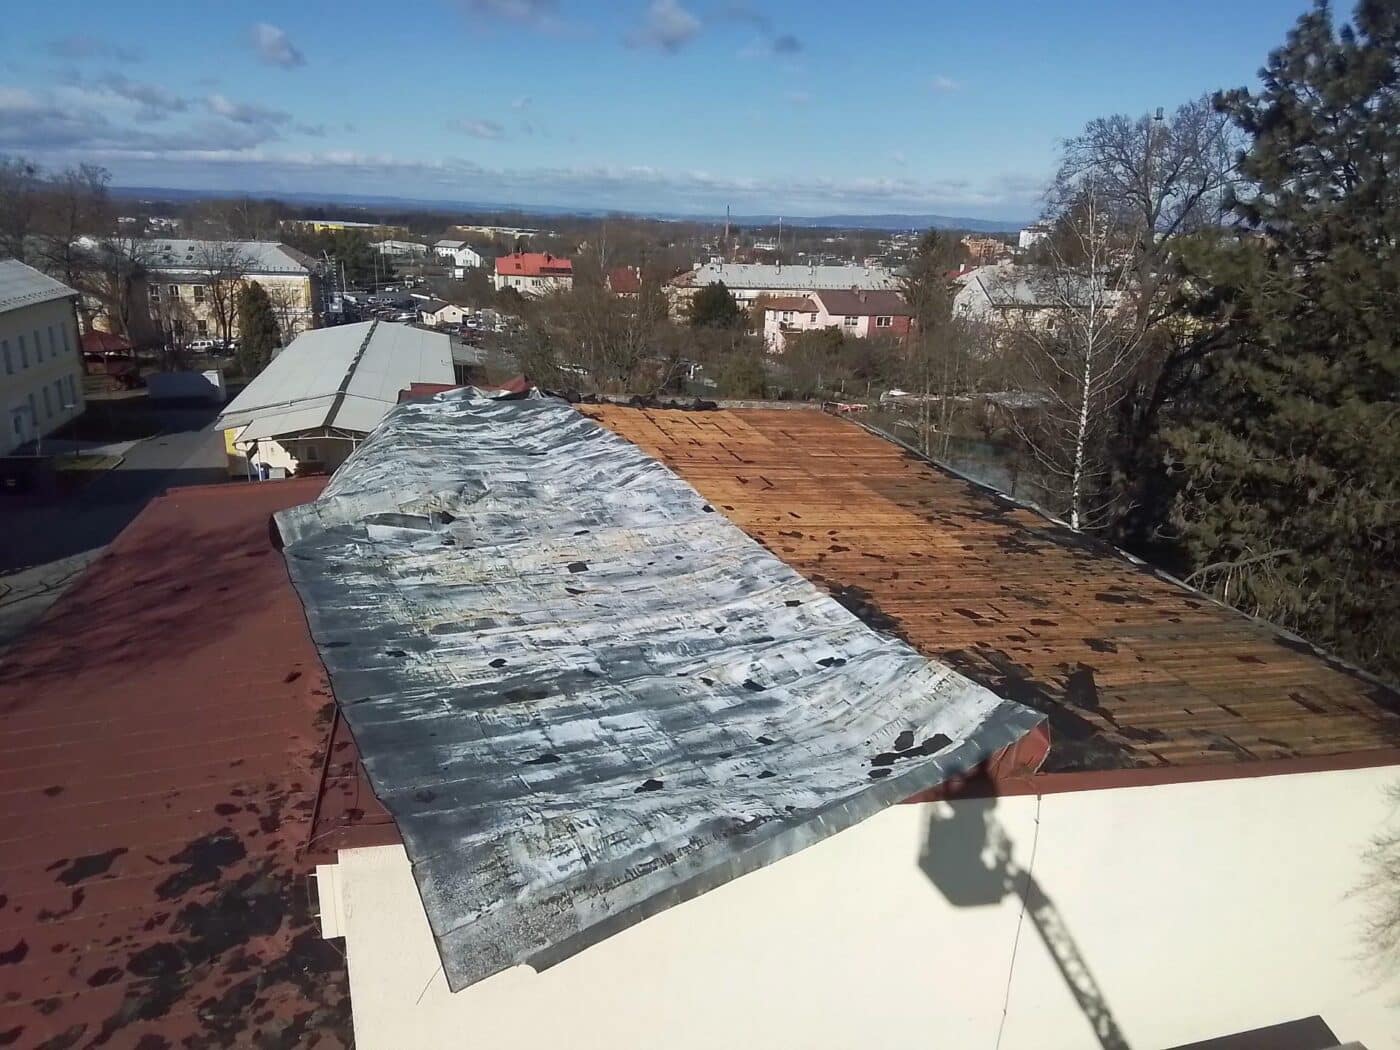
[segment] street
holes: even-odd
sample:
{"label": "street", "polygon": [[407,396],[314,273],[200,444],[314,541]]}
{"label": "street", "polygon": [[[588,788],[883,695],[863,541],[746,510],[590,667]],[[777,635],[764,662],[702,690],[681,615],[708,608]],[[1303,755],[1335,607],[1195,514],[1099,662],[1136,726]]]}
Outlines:
{"label": "street", "polygon": [[160,409],[156,414],[163,431],[127,448],[122,464],[94,478],[69,498],[38,506],[0,509],[0,649],[20,634],[156,495],[169,488],[226,481],[227,475],[222,433],[212,428],[215,408]]}

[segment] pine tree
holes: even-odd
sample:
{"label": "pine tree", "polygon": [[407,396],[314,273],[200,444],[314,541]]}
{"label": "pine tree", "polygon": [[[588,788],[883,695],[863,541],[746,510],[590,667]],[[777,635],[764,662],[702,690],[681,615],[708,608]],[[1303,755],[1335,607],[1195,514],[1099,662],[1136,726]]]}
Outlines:
{"label": "pine tree", "polygon": [[1178,486],[1172,521],[1199,584],[1239,607],[1271,619],[1385,675],[1400,676],[1400,255],[1400,7],[1391,0],[1361,0],[1351,24],[1336,28],[1326,4],[1318,1],[1269,58],[1258,95],[1242,89],[1218,96],[1217,103],[1251,138],[1239,164],[1246,186],[1232,207],[1242,226],[1238,237],[1212,254],[1203,282],[1203,299],[1225,338],[1225,348],[1209,359],[1191,393],[1184,422],[1166,435]]}
{"label": "pine tree", "polygon": [[694,327],[725,328],[741,328],[746,322],[745,314],[723,282],[715,282],[707,285],[695,293],[689,304],[689,322]]}
{"label": "pine tree", "polygon": [[238,300],[238,318],[239,340],[238,359],[245,377],[250,379],[263,370],[271,360],[274,350],[281,344],[281,336],[273,308],[267,293],[257,281],[250,281],[241,290]]}

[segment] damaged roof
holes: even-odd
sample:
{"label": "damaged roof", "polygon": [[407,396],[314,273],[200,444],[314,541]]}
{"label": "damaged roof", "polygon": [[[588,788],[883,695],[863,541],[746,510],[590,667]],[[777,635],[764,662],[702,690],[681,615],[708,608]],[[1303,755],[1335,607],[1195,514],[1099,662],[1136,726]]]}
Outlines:
{"label": "damaged roof", "polygon": [[316,503],[278,513],[288,567],[375,791],[399,826],[448,980],[454,991],[517,963],[548,966],[656,912],[810,845],[897,802],[970,770],[1034,730],[1043,718],[875,631],[753,540],[662,464],[560,401],[537,398],[495,402],[468,390],[398,407],[341,468]]}
{"label": "damaged roof", "polygon": [[770,551],[868,620],[1003,696],[1046,713],[1053,742],[1037,784],[1047,787],[1046,773],[1079,774],[1077,786],[1175,779],[1235,773],[1400,763],[1400,693],[1266,623],[1245,616],[1113,550],[948,471],[855,423],[815,411],[763,410],[692,412],[599,405],[580,409],[658,458]]}

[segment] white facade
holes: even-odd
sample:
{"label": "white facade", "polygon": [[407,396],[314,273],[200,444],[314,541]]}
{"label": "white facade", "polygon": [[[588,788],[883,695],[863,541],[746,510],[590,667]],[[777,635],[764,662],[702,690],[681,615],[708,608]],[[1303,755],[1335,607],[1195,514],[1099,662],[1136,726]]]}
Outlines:
{"label": "white facade", "polygon": [[480,267],[485,263],[479,252],[469,246],[464,246],[446,254],[454,267],[461,268]]}
{"label": "white facade", "polygon": [[1398,816],[1392,795],[1400,770],[1386,767],[893,807],[810,848],[657,914],[541,973],[517,966],[453,995],[448,992],[414,881],[401,846],[347,850],[319,882],[324,928],[346,938],[356,1045],[367,1050],[506,1045],[524,1050],[772,1046],[785,1048],[922,1047],[1076,1050],[1113,1045],[1160,1049],[1319,1014],[1340,1039],[1392,1047],[1400,1027],[1400,977],[1380,970],[1364,933],[1369,903],[1355,892],[1367,876],[1368,844]]}
{"label": "white facade", "polygon": [[763,332],[766,348],[771,352],[781,352],[785,347],[786,337],[806,331],[833,328],[841,330],[844,334],[856,338],[887,335],[893,336],[907,334],[909,327],[907,316],[902,313],[881,314],[868,312],[848,313],[834,311],[818,292],[806,298],[814,309],[803,310],[781,300],[776,306],[765,308],[763,315]]}
{"label": "white facade", "polygon": [[460,325],[467,315],[468,308],[453,304],[445,304],[434,310],[420,310],[420,316],[424,324],[434,327]]}
{"label": "white facade", "polygon": [[1019,231],[1018,240],[1018,248],[1023,250],[1028,249],[1049,237],[1050,229],[1047,225],[1035,224]]}
{"label": "white facade", "polygon": [[891,271],[878,267],[854,266],[711,263],[701,265],[673,280],[669,288],[676,306],[680,306],[703,287],[715,283],[723,283],[742,308],[748,308],[761,296],[784,296],[822,290],[855,289],[869,291],[898,289],[898,280]]}
{"label": "white facade", "polygon": [[82,360],[74,306],[78,293],[15,260],[0,260],[0,414],[0,456],[50,434],[83,413]]}

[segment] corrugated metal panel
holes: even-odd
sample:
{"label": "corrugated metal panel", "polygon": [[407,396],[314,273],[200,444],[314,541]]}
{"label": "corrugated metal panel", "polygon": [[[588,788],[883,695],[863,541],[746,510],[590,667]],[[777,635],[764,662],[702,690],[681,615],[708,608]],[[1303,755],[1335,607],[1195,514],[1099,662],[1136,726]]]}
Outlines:
{"label": "corrugated metal panel", "polygon": [[362,433],[370,432],[397,402],[399,391],[416,382],[453,383],[454,377],[449,336],[388,322],[364,322],[306,332],[298,336],[225,408],[217,424],[222,430],[251,424],[250,436],[269,437],[329,426]]}
{"label": "corrugated metal panel", "polygon": [[22,307],[78,295],[74,290],[41,272],[16,260],[4,259],[0,261],[0,313]]}
{"label": "corrugated metal panel", "polygon": [[1042,719],[872,629],[758,545],[661,464],[559,401],[494,402],[459,391],[400,406],[342,467],[317,503],[277,515],[290,571],[375,790],[400,826],[451,988],[459,989],[513,964],[549,965],[665,908],[783,857],[973,766],[1030,731]]}

